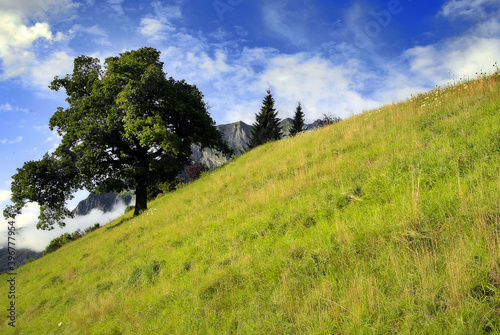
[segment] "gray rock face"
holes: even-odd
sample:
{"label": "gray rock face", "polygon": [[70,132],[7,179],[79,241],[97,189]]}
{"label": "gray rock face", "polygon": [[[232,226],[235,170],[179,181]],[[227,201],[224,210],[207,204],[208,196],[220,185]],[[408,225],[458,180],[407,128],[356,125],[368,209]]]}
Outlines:
{"label": "gray rock face", "polygon": [[73,211],[73,214],[82,216],[88,214],[91,210],[96,209],[101,209],[104,213],[111,211],[113,207],[121,202],[128,204],[132,201],[133,195],[132,190],[127,192],[117,193],[113,193],[91,194],[85,199],[79,202],[77,206]]}
{"label": "gray rock face", "polygon": [[222,125],[217,126],[218,130],[223,134],[223,140],[235,151],[235,155],[239,155],[244,152],[248,145],[250,138],[252,126],[248,125],[241,121],[230,124]]}
{"label": "gray rock face", "polygon": [[[250,139],[252,126],[250,126],[241,121],[230,124],[215,126],[222,134],[223,139],[234,152],[235,156],[238,156],[242,154],[248,146]],[[191,159],[196,162],[200,162],[211,169],[221,166],[228,162],[230,158],[229,156],[222,155],[211,149],[205,149],[201,152],[199,146],[193,145]]]}

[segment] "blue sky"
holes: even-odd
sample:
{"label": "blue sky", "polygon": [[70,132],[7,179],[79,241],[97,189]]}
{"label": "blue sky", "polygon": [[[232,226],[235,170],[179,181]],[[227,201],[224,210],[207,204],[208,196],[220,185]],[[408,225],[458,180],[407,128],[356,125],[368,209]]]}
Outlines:
{"label": "blue sky", "polygon": [[[498,0],[384,0],[336,1],[258,0],[213,0],[205,1],[183,0],[147,1],[121,0],[2,0],[0,4],[0,188],[0,209],[8,203],[10,178],[25,161],[38,159],[58,145],[60,138],[46,126],[58,106],[65,106],[65,92],[52,92],[47,87],[55,75],[62,76],[72,71],[73,59],[82,54],[102,59],[145,46],[152,46],[161,51],[164,70],[168,75],[197,85],[205,95],[212,117],[219,124],[241,120],[252,123],[267,89],[272,88],[280,118],[292,117],[297,101],[301,100],[308,123],[327,114],[346,117],[408,96],[483,71],[491,71],[495,61],[500,60],[500,5]],[[33,218],[22,220],[21,226],[32,224]]]}

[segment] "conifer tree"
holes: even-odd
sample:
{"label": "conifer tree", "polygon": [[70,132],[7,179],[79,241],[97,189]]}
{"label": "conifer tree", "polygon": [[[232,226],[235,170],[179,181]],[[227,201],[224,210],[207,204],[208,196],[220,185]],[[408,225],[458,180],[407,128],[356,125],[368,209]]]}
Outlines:
{"label": "conifer tree", "polygon": [[249,146],[250,148],[254,148],[267,142],[281,139],[282,135],[280,120],[277,116],[278,114],[274,106],[274,99],[269,88],[267,94],[263,101],[263,105],[260,110],[260,113],[256,114],[256,123],[253,124]]}
{"label": "conifer tree", "polygon": [[300,102],[298,102],[298,103],[290,131],[290,136],[294,136],[300,132],[303,131],[305,125],[304,114],[302,111],[302,107]]}

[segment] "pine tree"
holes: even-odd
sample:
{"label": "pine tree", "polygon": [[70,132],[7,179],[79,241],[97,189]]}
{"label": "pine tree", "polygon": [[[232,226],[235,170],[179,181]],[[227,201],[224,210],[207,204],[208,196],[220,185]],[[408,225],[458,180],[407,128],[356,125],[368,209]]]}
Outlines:
{"label": "pine tree", "polygon": [[263,105],[260,110],[260,113],[256,114],[256,123],[254,123],[251,133],[251,138],[249,144],[249,148],[254,148],[267,142],[281,139],[282,135],[282,131],[280,121],[281,120],[277,117],[278,113],[274,107],[274,99],[269,88],[267,94],[263,101]]}
{"label": "pine tree", "polygon": [[292,126],[290,130],[290,136],[294,136],[300,132],[303,131],[305,123],[304,117],[304,113],[302,111],[302,107],[300,102],[298,102],[298,106],[297,106],[293,121],[292,122]]}

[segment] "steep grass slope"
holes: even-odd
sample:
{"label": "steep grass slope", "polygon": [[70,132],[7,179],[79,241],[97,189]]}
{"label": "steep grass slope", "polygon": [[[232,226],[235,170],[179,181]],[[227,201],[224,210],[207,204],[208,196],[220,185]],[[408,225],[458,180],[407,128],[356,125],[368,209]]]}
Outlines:
{"label": "steep grass slope", "polygon": [[[35,334],[465,334],[499,333],[500,324],[500,77],[494,76],[445,88],[438,88],[424,95],[355,116],[323,129],[259,147],[186,187],[152,202],[148,211],[135,219],[127,215],[41,259],[19,268],[16,285],[16,328],[9,327],[6,319],[0,326],[0,333]],[[0,277],[0,305],[4,314],[9,305],[7,276]]]}

